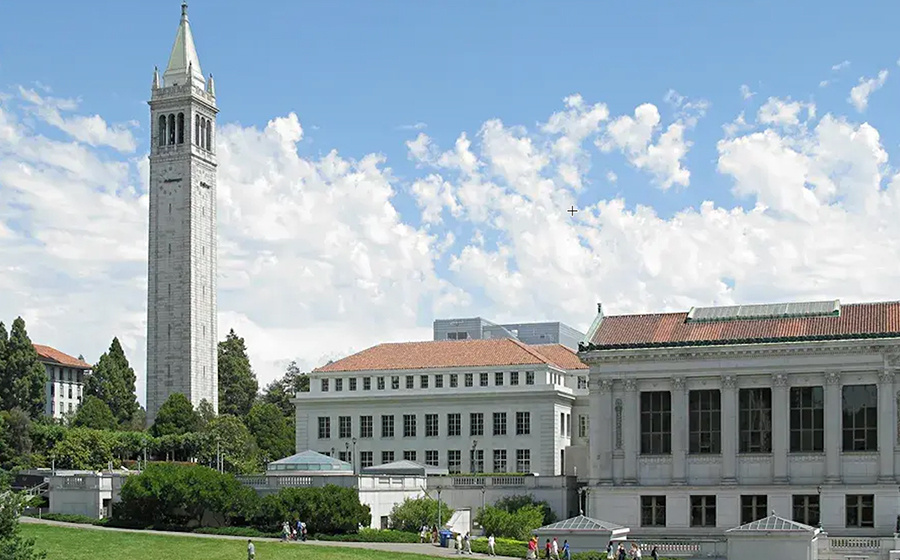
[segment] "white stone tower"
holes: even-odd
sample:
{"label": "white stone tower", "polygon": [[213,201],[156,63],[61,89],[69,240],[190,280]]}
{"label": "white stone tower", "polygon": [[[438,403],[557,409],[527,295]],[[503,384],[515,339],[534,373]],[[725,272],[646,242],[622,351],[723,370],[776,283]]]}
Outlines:
{"label": "white stone tower", "polygon": [[147,330],[147,425],[153,422],[160,407],[172,393],[183,393],[197,407],[204,398],[217,410],[218,393],[216,320],[217,316],[216,280],[217,263],[215,119],[217,112],[212,74],[204,79],[195,47],[184,2],[180,22],[167,67],[162,77],[154,70],[150,104],[151,120],[148,305]]}

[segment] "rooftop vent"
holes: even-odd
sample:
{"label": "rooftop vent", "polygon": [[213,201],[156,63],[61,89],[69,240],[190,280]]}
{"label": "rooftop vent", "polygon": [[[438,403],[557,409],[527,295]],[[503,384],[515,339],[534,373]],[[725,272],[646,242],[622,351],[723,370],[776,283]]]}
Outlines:
{"label": "rooftop vent", "polygon": [[751,320],[788,318],[840,316],[840,303],[838,299],[829,301],[783,303],[711,307],[693,307],[688,314],[686,322],[712,322],[738,320]]}

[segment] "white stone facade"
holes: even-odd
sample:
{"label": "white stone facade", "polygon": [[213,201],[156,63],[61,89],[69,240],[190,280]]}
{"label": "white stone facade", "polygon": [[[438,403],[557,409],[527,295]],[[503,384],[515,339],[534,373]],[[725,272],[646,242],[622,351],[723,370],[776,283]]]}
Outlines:
{"label": "white stone facade", "polygon": [[217,373],[216,272],[217,268],[215,119],[218,112],[211,75],[206,81],[202,76],[191,36],[186,11],[185,7],[163,84],[155,72],[150,107],[151,124],[147,354],[147,423],[152,423],[159,408],[172,393],[184,393],[196,407],[204,398],[217,409],[218,382]]}
{"label": "white stone facade", "polygon": [[75,368],[57,365],[45,362],[44,365],[48,381],[45,386],[45,415],[54,418],[62,418],[65,414],[77,412],[83,398],[84,377],[85,369]]}
{"label": "white stone facade", "polygon": [[[579,356],[591,366],[589,515],[627,525],[638,535],[679,535],[712,536],[773,511],[787,518],[820,526],[832,536],[890,536],[895,530],[900,500],[897,475],[900,471],[900,428],[896,409],[900,398],[900,380],[895,375],[900,347],[896,340],[885,339],[776,343],[586,351]],[[654,408],[649,393],[668,394],[671,401],[662,427],[664,449],[653,449],[653,435],[642,429],[642,413],[650,417]],[[701,429],[701,407],[717,418],[718,444],[707,445],[709,430]],[[700,405],[701,390],[719,394],[716,406]]]}

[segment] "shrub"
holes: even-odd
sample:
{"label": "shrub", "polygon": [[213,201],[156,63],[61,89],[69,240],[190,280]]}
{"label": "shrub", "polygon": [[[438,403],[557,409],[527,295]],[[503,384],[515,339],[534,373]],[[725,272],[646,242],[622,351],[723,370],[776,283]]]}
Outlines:
{"label": "shrub", "polygon": [[[414,499],[405,499],[402,503],[395,505],[390,514],[391,527],[396,530],[418,533],[423,525],[432,527],[438,519],[439,502],[429,497],[422,497]],[[454,511],[444,503],[440,503],[440,514],[439,527],[443,527],[444,523],[449,520]]]}
{"label": "shrub", "polygon": [[349,542],[370,542],[393,543],[419,543],[419,533],[393,530],[384,530],[365,528],[354,534],[334,535],[316,534],[311,538],[318,540]]}
{"label": "shrub", "polygon": [[194,533],[215,535],[242,536],[252,538],[280,538],[282,533],[263,532],[251,527],[201,527],[193,530]]}
{"label": "shrub", "polygon": [[75,514],[47,513],[40,516],[45,519],[62,522],[79,524],[96,525],[103,526],[108,523],[108,519],[97,519],[87,516]]}
{"label": "shrub", "polygon": [[532,505],[540,507],[543,512],[543,517],[542,526],[557,522],[557,517],[547,502],[536,500],[532,494],[525,495],[515,495],[502,498],[494,503],[494,507],[505,510],[513,514],[526,505]]}
{"label": "shrub", "polygon": [[486,535],[492,534],[496,537],[505,537],[518,540],[527,540],[531,535],[533,530],[541,527],[544,517],[544,511],[539,505],[523,505],[514,513],[491,506],[481,509],[474,520],[482,526]]}
{"label": "shrub", "polygon": [[[516,540],[514,539],[496,538],[495,534],[495,553],[499,556],[504,556],[520,558],[525,558],[527,551],[527,541]],[[488,554],[487,538],[472,539],[472,550],[477,553]]]}
{"label": "shrub", "polygon": [[371,519],[369,506],[361,504],[355,489],[341,487],[334,485],[327,485],[320,488],[284,488],[276,494],[268,495],[260,501],[252,518],[252,525],[263,532],[280,532],[283,522],[287,521],[294,525],[300,520],[306,523],[309,534],[324,533],[331,534],[356,533],[360,524],[368,526]]}

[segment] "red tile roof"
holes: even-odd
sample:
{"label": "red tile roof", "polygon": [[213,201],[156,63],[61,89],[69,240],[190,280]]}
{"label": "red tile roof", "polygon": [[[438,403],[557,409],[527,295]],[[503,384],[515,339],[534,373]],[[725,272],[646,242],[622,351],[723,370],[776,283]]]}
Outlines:
{"label": "red tile roof", "polygon": [[495,339],[485,340],[472,339],[455,341],[430,341],[380,344],[314,370],[319,372],[375,371],[382,370],[407,370],[462,367],[493,367],[527,365],[553,365],[565,370],[587,368],[572,351],[556,345],[528,345],[513,339]]}
{"label": "red tile roof", "polygon": [[35,344],[33,345],[39,356],[40,362],[53,364],[82,369],[90,369],[93,367],[84,361],[66,354],[49,346]]}
{"label": "red tile roof", "polygon": [[604,317],[596,333],[592,335],[590,349],[603,349],[776,342],[900,337],[900,301],[841,305],[839,314],[830,316],[789,317],[781,318],[742,319],[701,322],[687,322],[688,313],[639,314]]}

